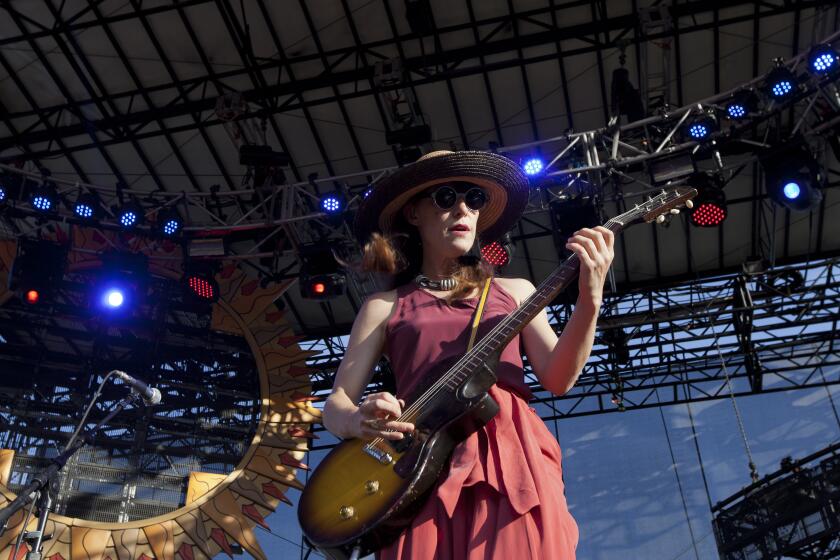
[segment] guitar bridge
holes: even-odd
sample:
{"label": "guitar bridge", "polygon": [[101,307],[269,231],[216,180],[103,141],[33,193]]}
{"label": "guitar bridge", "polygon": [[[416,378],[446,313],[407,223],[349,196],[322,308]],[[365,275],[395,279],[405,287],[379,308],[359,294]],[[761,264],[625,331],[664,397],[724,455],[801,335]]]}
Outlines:
{"label": "guitar bridge", "polygon": [[383,464],[389,464],[393,461],[393,457],[385,451],[373,446],[369,445],[365,445],[362,449],[366,453],[378,461]]}

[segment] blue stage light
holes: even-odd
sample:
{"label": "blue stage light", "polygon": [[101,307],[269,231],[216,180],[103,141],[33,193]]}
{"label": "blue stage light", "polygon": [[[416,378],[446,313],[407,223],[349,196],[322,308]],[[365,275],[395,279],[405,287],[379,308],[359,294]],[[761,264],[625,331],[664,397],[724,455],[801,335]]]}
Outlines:
{"label": "blue stage light", "polygon": [[703,123],[697,123],[690,126],[689,131],[690,136],[696,139],[700,139],[706,137],[708,134],[708,129]]}
{"label": "blue stage light", "polygon": [[797,199],[801,193],[801,188],[799,184],[794,181],[790,181],[783,186],[783,193],[785,197],[791,200]]}
{"label": "blue stage light", "polygon": [[523,165],[523,169],[526,174],[532,176],[536,175],[543,171],[544,167],[543,161],[539,158],[531,158],[526,161]]}
{"label": "blue stage light", "polygon": [[57,191],[54,185],[51,181],[47,181],[35,188],[30,193],[30,202],[33,208],[42,212],[47,212],[53,210],[58,199]]}
{"label": "blue stage light", "polygon": [[789,80],[781,80],[772,85],[772,91],[774,96],[778,97],[782,97],[788,94],[794,88]]}
{"label": "blue stage light", "polygon": [[175,219],[169,219],[164,223],[163,230],[166,235],[172,235],[176,233],[180,228],[180,222]]}
{"label": "blue stage light", "polygon": [[183,228],[183,221],[176,208],[169,206],[159,210],[156,217],[156,227],[160,233],[166,236],[172,236],[178,233]]}
{"label": "blue stage light", "polygon": [[107,307],[114,309],[120,308],[125,302],[125,295],[123,291],[117,288],[109,288],[103,296],[103,304]]}
{"label": "blue stage light", "polygon": [[363,198],[366,199],[372,194],[373,190],[372,186],[363,192]]}
{"label": "blue stage light", "polygon": [[764,82],[766,91],[773,97],[778,99],[786,97],[793,93],[797,84],[797,78],[789,69],[782,65],[778,65],[770,71],[766,77]]}
{"label": "blue stage light", "polygon": [[75,206],[74,211],[76,215],[82,218],[91,218],[94,212],[93,208],[89,205],[82,202],[77,202]]}
{"label": "blue stage light", "polygon": [[823,44],[813,46],[809,53],[809,66],[812,71],[817,74],[825,74],[836,71],[838,67],[838,54],[830,45]]}
{"label": "blue stage light", "polygon": [[6,190],[4,186],[0,185],[0,202],[4,201],[6,199],[7,195],[7,194]]}
{"label": "blue stage light", "polygon": [[813,61],[812,66],[815,70],[822,73],[830,69],[836,60],[835,56],[829,53],[825,53],[820,55]]}
{"label": "blue stage light", "polygon": [[95,218],[99,212],[100,208],[100,202],[98,196],[95,192],[80,192],[73,207],[74,214],[80,218],[87,220]]}
{"label": "blue stage light", "polygon": [[48,211],[52,208],[53,202],[49,197],[42,195],[37,195],[32,198],[32,204],[37,210],[44,211]]}
{"label": "blue stage light", "polygon": [[333,195],[328,195],[321,199],[321,206],[324,212],[331,214],[338,213],[341,209],[342,205],[341,201],[337,196]]}
{"label": "blue stage light", "polygon": [[727,113],[731,118],[735,119],[739,119],[745,116],[747,111],[745,107],[738,103],[732,103],[727,108]]}
{"label": "blue stage light", "polygon": [[119,218],[119,223],[125,227],[131,227],[135,225],[138,220],[138,216],[136,212],[132,210],[127,210],[120,213]]}

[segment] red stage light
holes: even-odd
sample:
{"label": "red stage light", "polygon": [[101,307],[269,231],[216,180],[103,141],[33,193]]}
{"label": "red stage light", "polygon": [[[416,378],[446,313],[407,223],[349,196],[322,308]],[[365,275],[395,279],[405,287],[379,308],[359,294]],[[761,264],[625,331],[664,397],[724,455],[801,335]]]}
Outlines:
{"label": "red stage light", "polygon": [[203,299],[209,300],[213,300],[217,297],[216,288],[213,283],[199,276],[190,276],[188,279],[188,286],[195,295]]}
{"label": "red stage light", "polygon": [[703,202],[692,211],[691,219],[694,225],[701,227],[712,227],[720,225],[725,219],[727,215],[726,208],[714,203],[708,202]]}
{"label": "red stage light", "polygon": [[326,291],[326,285],[322,282],[317,282],[312,285],[312,289],[313,293],[320,295],[325,293]]}
{"label": "red stage light", "polygon": [[26,302],[30,304],[34,304],[38,303],[40,296],[39,292],[33,289],[27,291],[25,295]]}
{"label": "red stage light", "polygon": [[494,242],[481,248],[481,252],[482,258],[490,264],[496,266],[503,266],[509,263],[509,254],[499,242]]}

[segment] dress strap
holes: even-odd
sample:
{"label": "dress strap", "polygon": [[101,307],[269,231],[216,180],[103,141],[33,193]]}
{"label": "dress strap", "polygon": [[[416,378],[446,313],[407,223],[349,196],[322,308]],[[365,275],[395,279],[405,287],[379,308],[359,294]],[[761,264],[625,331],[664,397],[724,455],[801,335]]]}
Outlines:
{"label": "dress strap", "polygon": [[492,280],[492,276],[487,278],[477,307],[470,337],[467,348],[467,353],[472,349],[483,312],[489,290]]}

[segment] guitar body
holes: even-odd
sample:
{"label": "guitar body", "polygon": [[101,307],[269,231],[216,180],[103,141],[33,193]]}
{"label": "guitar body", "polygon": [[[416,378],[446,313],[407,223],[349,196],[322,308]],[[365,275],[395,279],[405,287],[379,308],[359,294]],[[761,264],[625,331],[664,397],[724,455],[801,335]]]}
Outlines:
{"label": "guitar body", "polygon": [[[305,536],[318,548],[334,560],[348,558],[355,546],[361,547],[361,557],[392,542],[410,522],[445,468],[454,447],[491,420],[499,411],[498,405],[487,392],[496,381],[495,372],[498,361],[497,357],[480,365],[475,375],[453,390],[439,391],[425,404],[415,422],[416,432],[400,441],[383,441],[371,449],[368,441],[357,439],[346,440],[334,448],[321,462],[305,486],[298,508],[299,520]],[[452,363],[440,365],[415,392],[406,399],[407,407],[428,389]]]}

